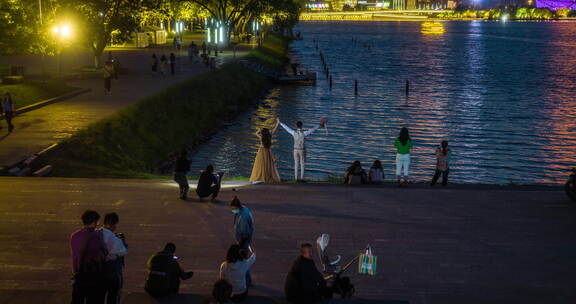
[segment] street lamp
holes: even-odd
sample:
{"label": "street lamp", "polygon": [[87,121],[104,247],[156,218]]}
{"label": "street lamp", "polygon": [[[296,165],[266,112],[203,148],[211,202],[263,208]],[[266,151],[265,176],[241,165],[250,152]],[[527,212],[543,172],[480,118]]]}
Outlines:
{"label": "street lamp", "polygon": [[58,49],[57,61],[58,69],[58,76],[61,76],[61,52],[64,44],[71,39],[72,33],[72,29],[70,25],[66,23],[61,23],[63,24],[56,25],[52,28],[52,32],[53,36],[57,39],[59,44],[57,49]]}

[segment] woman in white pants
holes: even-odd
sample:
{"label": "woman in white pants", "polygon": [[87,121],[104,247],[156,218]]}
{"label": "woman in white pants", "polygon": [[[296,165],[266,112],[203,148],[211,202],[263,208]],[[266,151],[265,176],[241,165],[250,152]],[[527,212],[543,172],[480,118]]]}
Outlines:
{"label": "woman in white pants", "polygon": [[400,131],[400,133],[394,144],[397,150],[396,161],[396,174],[399,185],[400,184],[407,181],[409,173],[410,157],[410,151],[412,147],[412,141],[409,135],[409,131],[405,126]]}

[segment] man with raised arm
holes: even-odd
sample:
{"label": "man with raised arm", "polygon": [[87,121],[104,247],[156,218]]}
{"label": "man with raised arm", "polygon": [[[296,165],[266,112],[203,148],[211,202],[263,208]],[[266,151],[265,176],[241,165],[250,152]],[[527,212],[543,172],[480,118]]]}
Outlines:
{"label": "man with raised arm", "polygon": [[[292,129],[277,119],[283,129],[293,136],[294,140],[294,149],[293,153],[294,157],[294,173],[296,181],[304,181],[305,162],[306,152],[305,142],[305,138],[314,133],[319,127],[324,126],[324,121],[321,119],[320,124],[311,129],[304,131],[303,128],[303,124],[300,120],[296,124],[296,130]],[[300,175],[298,169],[300,166]]]}

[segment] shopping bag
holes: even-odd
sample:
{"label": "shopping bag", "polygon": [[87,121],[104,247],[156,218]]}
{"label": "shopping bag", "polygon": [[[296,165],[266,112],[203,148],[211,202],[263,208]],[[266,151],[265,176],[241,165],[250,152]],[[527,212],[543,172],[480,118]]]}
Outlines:
{"label": "shopping bag", "polygon": [[359,274],[364,274],[372,276],[376,276],[377,262],[377,257],[372,254],[371,248],[368,248],[364,253],[360,254],[359,258],[358,269]]}

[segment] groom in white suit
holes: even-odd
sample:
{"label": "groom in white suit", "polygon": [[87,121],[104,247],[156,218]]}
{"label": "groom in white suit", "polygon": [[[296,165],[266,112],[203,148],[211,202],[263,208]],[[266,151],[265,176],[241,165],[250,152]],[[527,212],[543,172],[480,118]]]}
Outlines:
{"label": "groom in white suit", "polygon": [[[294,173],[296,181],[304,181],[305,162],[306,152],[305,142],[305,138],[314,133],[319,127],[323,126],[323,123],[320,124],[311,129],[304,131],[303,128],[303,124],[300,120],[296,124],[297,127],[296,130],[292,129],[283,123],[278,119],[278,121],[284,130],[285,130],[293,136],[294,140]],[[298,169],[300,166],[300,176],[298,173]]]}

